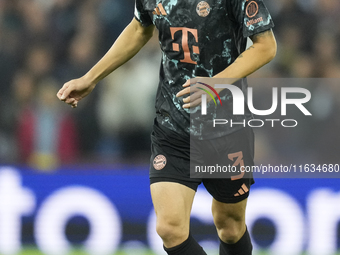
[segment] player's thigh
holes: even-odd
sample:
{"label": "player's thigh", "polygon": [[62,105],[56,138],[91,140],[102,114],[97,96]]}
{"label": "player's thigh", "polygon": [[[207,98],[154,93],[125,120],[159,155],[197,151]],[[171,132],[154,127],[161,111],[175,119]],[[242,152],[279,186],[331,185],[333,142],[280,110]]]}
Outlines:
{"label": "player's thigh", "polygon": [[151,184],[150,189],[155,211],[157,218],[157,225],[166,225],[170,226],[183,228],[189,230],[190,214],[191,210],[193,201],[195,194],[194,190],[184,185],[174,182],[157,182]]}

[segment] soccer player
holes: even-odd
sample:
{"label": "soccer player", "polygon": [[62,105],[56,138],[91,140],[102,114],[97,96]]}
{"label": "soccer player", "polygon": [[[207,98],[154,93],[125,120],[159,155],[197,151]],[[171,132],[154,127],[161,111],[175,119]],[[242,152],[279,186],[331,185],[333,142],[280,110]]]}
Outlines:
{"label": "soccer player", "polygon": [[[248,255],[252,253],[252,246],[245,222],[245,212],[247,199],[253,180],[251,176],[240,176],[221,179],[208,179],[190,178],[190,135],[193,131],[190,127],[190,119],[189,110],[200,103],[200,92],[190,90],[190,79],[197,77],[232,78],[244,89],[246,85],[244,78],[273,59],[276,53],[276,42],[272,32],[273,22],[262,0],[136,0],[135,16],[103,58],[87,73],[83,77],[65,83],[58,93],[58,98],[76,108],[78,102],[92,91],[98,82],[134,56],[151,38],[156,27],[159,32],[159,38],[162,54],[160,73],[160,80],[156,97],[156,115],[152,135],[152,152],[150,170],[150,188],[157,219],[157,232],[163,241],[165,251],[171,255],[196,255],[207,254],[191,235],[189,230],[190,214],[194,196],[198,186],[202,182],[213,198],[212,207],[212,214],[220,241],[220,255]],[[201,155],[199,149],[201,141],[209,153],[226,164],[253,165],[253,134],[251,129],[242,127],[237,129],[227,129],[192,141],[199,144],[195,153],[199,163]],[[247,36],[253,41],[253,45],[246,50]],[[223,91],[219,91],[222,97]]]}

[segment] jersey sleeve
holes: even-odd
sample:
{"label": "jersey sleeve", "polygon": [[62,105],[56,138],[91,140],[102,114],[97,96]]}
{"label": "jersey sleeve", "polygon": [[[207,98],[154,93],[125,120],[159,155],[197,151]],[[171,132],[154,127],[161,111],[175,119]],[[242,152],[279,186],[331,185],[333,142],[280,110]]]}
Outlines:
{"label": "jersey sleeve", "polygon": [[243,32],[243,37],[248,37],[262,32],[271,29],[274,25],[272,18],[270,14],[263,1],[264,0],[226,0],[230,2],[230,7],[234,21],[240,25]]}
{"label": "jersey sleeve", "polygon": [[142,25],[142,26],[146,27],[152,24],[153,23],[149,14],[144,8],[143,5],[142,0],[135,0],[135,8],[134,15],[137,21],[138,20]]}

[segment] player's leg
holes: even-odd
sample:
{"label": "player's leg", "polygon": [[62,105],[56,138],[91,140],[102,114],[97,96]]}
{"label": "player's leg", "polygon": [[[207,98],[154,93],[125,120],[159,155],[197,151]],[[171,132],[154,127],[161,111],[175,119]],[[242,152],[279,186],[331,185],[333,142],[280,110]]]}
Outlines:
{"label": "player's leg", "polygon": [[245,222],[245,215],[247,200],[250,191],[250,187],[253,183],[252,173],[248,173],[244,171],[243,166],[250,166],[254,165],[253,159],[254,155],[254,137],[251,128],[244,128],[230,135],[209,141],[211,146],[210,151],[216,154],[215,159],[212,154],[210,164],[215,161],[221,166],[234,166],[239,173],[230,173],[215,179],[204,179],[203,182],[209,193],[213,196],[212,211],[213,216],[218,235],[220,239],[220,255],[251,255],[252,251],[252,246]]}
{"label": "player's leg", "polygon": [[202,255],[206,254],[202,248],[192,237],[189,230],[190,222],[190,214],[194,196],[196,191],[182,184],[171,182],[157,182],[151,184],[150,188],[153,202],[157,218],[156,231],[162,239],[164,244],[164,248],[167,253],[171,255]]}
{"label": "player's leg", "polygon": [[188,137],[183,137],[172,131],[160,126],[156,120],[151,137],[152,142],[150,172],[151,194],[157,218],[156,229],[163,241],[166,252],[171,255],[206,255],[202,248],[190,234],[189,230],[190,218],[190,214],[194,196],[198,186],[201,182],[201,179],[190,179],[190,150],[189,146],[190,142]]}
{"label": "player's leg", "polygon": [[181,184],[173,182],[157,182],[150,185],[152,200],[157,218],[156,231],[162,239],[165,247],[170,248],[179,245],[187,239],[189,235],[189,228],[190,214],[195,191]]}
{"label": "player's leg", "polygon": [[247,199],[236,203],[222,203],[213,198],[212,208],[212,212],[214,220],[218,235],[220,239],[220,255],[252,255],[252,246],[249,234],[246,227],[245,220],[245,214]]}

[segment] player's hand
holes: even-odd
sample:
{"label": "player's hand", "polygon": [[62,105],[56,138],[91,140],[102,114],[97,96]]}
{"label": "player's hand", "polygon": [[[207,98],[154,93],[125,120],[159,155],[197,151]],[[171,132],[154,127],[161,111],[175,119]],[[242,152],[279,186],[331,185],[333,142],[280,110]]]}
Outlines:
{"label": "player's hand", "polygon": [[[209,85],[210,81],[211,78],[195,77],[197,78],[190,79],[186,81],[183,85],[184,89],[177,93],[175,97],[181,97],[186,95],[190,95],[184,98],[183,99],[183,108],[188,108],[195,107],[201,104],[201,98],[202,94],[206,94],[206,92],[202,89],[208,89],[202,84]],[[212,100],[213,99],[209,96],[208,95],[207,100],[208,102]],[[218,93],[221,91],[216,89]]]}
{"label": "player's hand", "polygon": [[81,78],[73,80],[70,81],[64,84],[57,94],[57,97],[62,101],[72,106],[72,108],[76,108],[78,104],[78,102],[89,94],[91,93],[91,92],[94,88],[96,84],[87,81],[85,77],[81,77]]}

